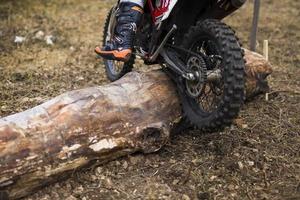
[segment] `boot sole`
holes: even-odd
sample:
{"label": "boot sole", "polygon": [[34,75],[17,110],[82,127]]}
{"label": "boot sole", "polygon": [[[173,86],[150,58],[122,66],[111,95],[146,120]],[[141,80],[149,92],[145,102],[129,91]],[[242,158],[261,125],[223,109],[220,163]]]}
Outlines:
{"label": "boot sole", "polygon": [[109,60],[113,60],[125,62],[129,61],[130,58],[132,54],[132,50],[128,49],[120,51],[116,50],[110,51],[103,51],[96,47],[95,52],[96,53],[103,58]]}

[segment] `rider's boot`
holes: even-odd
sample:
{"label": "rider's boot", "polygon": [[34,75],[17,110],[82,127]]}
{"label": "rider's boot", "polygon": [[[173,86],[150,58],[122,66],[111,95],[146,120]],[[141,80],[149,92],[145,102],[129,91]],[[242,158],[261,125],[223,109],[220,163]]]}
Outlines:
{"label": "rider's boot", "polygon": [[138,5],[134,3],[126,2],[120,2],[116,17],[117,23],[115,30],[114,36],[113,40],[101,49],[100,47],[96,47],[95,50],[96,53],[106,59],[111,60],[116,60],[125,62],[129,60],[131,56],[133,47],[133,41],[135,37],[137,29],[142,17],[143,12],[143,8]]}

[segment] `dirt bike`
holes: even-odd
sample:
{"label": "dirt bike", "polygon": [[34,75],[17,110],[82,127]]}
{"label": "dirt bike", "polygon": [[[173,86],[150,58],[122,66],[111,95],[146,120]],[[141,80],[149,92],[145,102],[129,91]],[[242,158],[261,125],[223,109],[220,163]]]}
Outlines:
{"label": "dirt bike", "polygon": [[[109,60],[104,60],[107,76],[111,81],[115,81],[132,70],[136,56],[141,57],[146,65],[160,64],[169,76],[176,82],[182,105],[183,117],[191,124],[200,129],[209,130],[213,130],[224,127],[231,124],[233,120],[238,114],[244,99],[244,66],[243,53],[234,31],[220,20],[227,16],[242,6],[246,0],[158,0],[147,0],[145,11],[141,25],[138,29],[134,45],[134,54],[127,63]],[[105,24],[103,44],[110,42],[114,36],[114,28],[116,24],[116,15],[118,4],[110,10]]]}

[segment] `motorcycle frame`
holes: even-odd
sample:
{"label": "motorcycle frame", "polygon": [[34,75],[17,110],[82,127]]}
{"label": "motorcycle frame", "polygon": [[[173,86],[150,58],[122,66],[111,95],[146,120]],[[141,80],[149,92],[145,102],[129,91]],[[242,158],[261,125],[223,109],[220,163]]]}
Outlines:
{"label": "motorcycle frame", "polygon": [[[222,19],[239,8],[247,0],[202,0],[200,3],[199,0],[189,0],[189,2],[182,0],[147,0],[147,4],[144,9],[148,16],[152,18],[152,23],[150,22],[152,29],[148,52],[144,51],[141,47],[135,45],[136,49],[140,49],[140,52],[136,51],[136,55],[140,56],[144,61],[148,65],[160,63],[163,66],[168,66],[179,75],[189,80],[195,80],[196,78],[186,67],[184,63],[174,55],[172,56],[169,55],[170,48],[165,48],[166,45],[170,45],[174,48],[181,43],[183,34],[193,25],[198,21],[211,18],[216,19]],[[111,24],[115,23],[115,16],[111,15]],[[113,33],[113,26],[110,26],[111,33]],[[187,50],[183,50],[187,53],[192,54]],[[218,76],[213,76],[212,80]],[[162,58],[164,59],[157,59]]]}
{"label": "motorcycle frame", "polygon": [[[179,45],[181,44],[183,36],[192,25],[196,24],[197,21],[206,19],[210,18],[217,19],[222,19],[239,8],[246,0],[189,0],[188,2],[184,0],[146,0],[146,4],[144,10],[150,16],[152,20],[151,24],[152,28],[151,39],[149,45],[147,54],[140,55],[147,64],[157,64],[156,59],[167,42],[172,38],[172,44]],[[120,3],[120,0],[117,2]],[[113,33],[113,30],[110,31]],[[115,19],[111,19],[112,21]]]}

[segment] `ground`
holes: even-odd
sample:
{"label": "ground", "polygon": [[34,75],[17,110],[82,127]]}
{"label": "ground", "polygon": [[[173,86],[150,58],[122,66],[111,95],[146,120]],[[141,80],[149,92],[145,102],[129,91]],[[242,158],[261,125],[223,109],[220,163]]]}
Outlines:
{"label": "ground", "polygon": [[[267,38],[270,43],[270,59],[274,68],[274,73],[269,79],[271,91],[267,102],[264,95],[257,97],[243,106],[238,122],[222,131],[209,134],[197,131],[187,131],[177,135],[158,153],[147,155],[137,154],[116,160],[101,166],[82,171],[77,171],[68,179],[45,188],[27,198],[27,200],[69,199],[222,199],[300,199],[300,77],[300,26],[299,19],[300,1],[290,0],[263,0],[258,36],[258,52],[262,51],[262,41]],[[102,35],[103,22],[107,13],[113,2],[108,0],[95,1],[91,0],[0,0],[0,117],[25,110],[66,91],[107,83],[103,65],[94,55],[93,48],[99,42]],[[245,6],[225,21],[235,29],[245,47],[248,47],[251,22],[253,0],[249,0]],[[16,35],[27,38],[23,43],[14,43]],[[52,36],[53,45],[46,44],[43,36]],[[141,69],[138,64],[135,69]]]}

